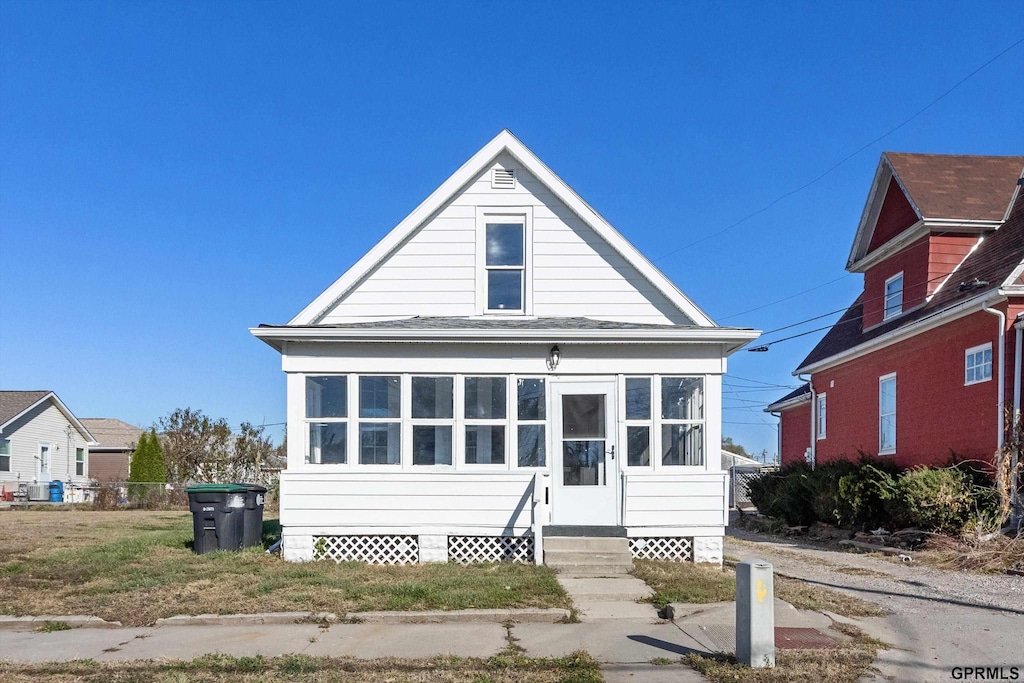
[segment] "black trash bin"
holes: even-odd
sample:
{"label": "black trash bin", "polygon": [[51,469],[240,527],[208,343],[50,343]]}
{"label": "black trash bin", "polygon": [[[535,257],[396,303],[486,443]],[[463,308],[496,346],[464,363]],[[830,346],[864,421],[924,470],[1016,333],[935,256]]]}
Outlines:
{"label": "black trash bin", "polygon": [[186,488],[189,499],[189,508],[193,514],[194,536],[194,553],[201,554],[220,550],[227,551],[237,551],[243,547],[244,535],[245,511],[247,490],[245,486],[237,484],[201,484]]}
{"label": "black trash bin", "polygon": [[240,483],[236,485],[244,487],[246,491],[244,519],[243,547],[250,547],[262,545],[262,529],[264,506],[267,488],[256,484]]}

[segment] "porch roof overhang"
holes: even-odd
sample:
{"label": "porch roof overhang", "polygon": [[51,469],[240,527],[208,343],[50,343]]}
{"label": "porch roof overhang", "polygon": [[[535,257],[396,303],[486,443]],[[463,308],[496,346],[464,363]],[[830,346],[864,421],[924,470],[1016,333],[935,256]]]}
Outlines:
{"label": "porch roof overhang", "polygon": [[760,336],[760,331],[746,328],[652,325],[590,321],[587,326],[546,324],[543,320],[520,320],[503,325],[496,320],[483,326],[448,327],[441,323],[409,325],[407,321],[383,321],[379,323],[359,323],[343,326],[325,326],[263,325],[250,329],[250,333],[280,352],[286,342],[427,343],[472,343],[495,344],[550,343],[631,344],[670,344],[689,343],[721,345],[726,355],[733,353]]}

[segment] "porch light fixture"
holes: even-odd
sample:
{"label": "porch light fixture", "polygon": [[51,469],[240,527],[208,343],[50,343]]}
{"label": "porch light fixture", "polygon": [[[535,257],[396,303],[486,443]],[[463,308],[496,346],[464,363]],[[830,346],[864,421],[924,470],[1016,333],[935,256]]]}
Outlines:
{"label": "porch light fixture", "polygon": [[549,371],[555,371],[559,364],[561,355],[558,345],[554,345],[550,350],[548,355],[547,364]]}

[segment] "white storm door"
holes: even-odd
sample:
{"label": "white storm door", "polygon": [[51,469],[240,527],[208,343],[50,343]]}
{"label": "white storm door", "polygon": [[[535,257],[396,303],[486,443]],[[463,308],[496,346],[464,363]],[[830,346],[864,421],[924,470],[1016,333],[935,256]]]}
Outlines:
{"label": "white storm door", "polygon": [[50,461],[50,444],[40,444],[39,449],[39,473],[38,482],[50,482],[50,477],[49,469]]}
{"label": "white storm door", "polygon": [[613,526],[618,524],[618,461],[616,455],[616,387],[614,381],[573,381],[553,383],[553,456],[552,478],[553,482],[552,523],[558,525],[580,525]]}

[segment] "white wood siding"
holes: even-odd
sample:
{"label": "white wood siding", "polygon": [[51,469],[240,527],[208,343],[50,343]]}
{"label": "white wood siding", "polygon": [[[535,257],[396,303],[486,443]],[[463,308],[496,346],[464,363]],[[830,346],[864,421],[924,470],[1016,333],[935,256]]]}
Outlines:
{"label": "white wood siding", "polygon": [[[35,483],[39,472],[38,456],[41,444],[50,444],[50,480],[68,481],[69,477],[73,483],[84,483],[88,481],[88,448],[87,441],[52,402],[46,401],[5,428],[0,437],[11,441],[11,472],[0,472],[0,481],[15,483],[19,480],[23,483]],[[75,476],[75,464],[76,448],[82,448],[86,453],[86,463],[83,477]],[[8,485],[8,489],[14,489],[14,485]],[[70,440],[67,431],[70,426]]]}
{"label": "white wood siding", "polygon": [[479,528],[484,535],[499,534],[505,529],[523,531],[532,526],[532,473],[475,474],[403,473],[376,472],[366,473],[295,473],[284,471],[281,476],[281,522],[283,526],[360,529],[360,533],[371,533],[374,528],[382,534],[394,529],[436,529],[436,533],[451,533],[453,529]]}
{"label": "white wood siding", "polygon": [[[630,475],[626,477],[624,520],[624,525],[628,527],[724,527],[727,523],[728,508],[726,502],[726,475],[710,473],[687,475]],[[642,535],[637,532],[630,535]]]}
{"label": "white wood siding", "polygon": [[515,190],[491,190],[489,169],[465,187],[323,317],[320,323],[331,324],[415,316],[473,316],[483,313],[477,292],[477,207],[506,207],[528,208],[532,214],[532,263],[527,263],[527,272],[532,274],[532,314],[539,317],[589,317],[606,320],[662,324],[691,324],[690,320],[592,229],[505,153],[491,167],[515,168],[518,176]]}

